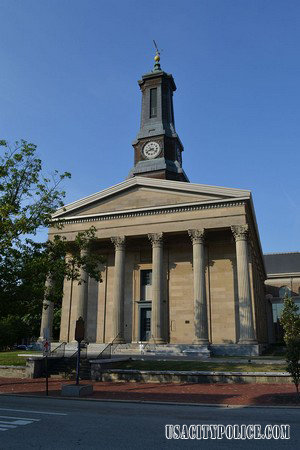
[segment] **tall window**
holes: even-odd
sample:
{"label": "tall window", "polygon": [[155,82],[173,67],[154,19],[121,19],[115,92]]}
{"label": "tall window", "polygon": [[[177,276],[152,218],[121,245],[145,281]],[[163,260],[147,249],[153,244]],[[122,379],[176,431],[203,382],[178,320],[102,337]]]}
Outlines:
{"label": "tall window", "polygon": [[279,297],[284,298],[286,294],[287,295],[290,296],[291,291],[290,290],[288,286],[282,286],[281,288],[280,286],[279,293]]}
{"label": "tall window", "polygon": [[143,301],[152,300],[152,270],[141,270],[140,274],[141,278],[141,296],[140,300]]}
{"label": "tall window", "polygon": [[150,89],[150,118],[155,117],[157,117],[157,88],[154,88]]}

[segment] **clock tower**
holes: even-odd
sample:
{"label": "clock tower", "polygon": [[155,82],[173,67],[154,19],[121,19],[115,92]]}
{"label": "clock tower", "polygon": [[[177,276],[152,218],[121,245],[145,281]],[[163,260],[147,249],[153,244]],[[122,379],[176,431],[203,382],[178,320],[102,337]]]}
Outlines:
{"label": "clock tower", "polygon": [[133,144],[134,150],[134,166],[131,170],[128,178],[136,176],[142,176],[154,178],[188,182],[189,181],[182,167],[182,158],[183,146],[177,134],[175,129],[173,105],[173,92],[177,89],[172,75],[168,74],[161,70],[159,52],[157,51],[155,58],[155,64],[152,72],[143,75],[139,83],[142,94],[141,127]]}

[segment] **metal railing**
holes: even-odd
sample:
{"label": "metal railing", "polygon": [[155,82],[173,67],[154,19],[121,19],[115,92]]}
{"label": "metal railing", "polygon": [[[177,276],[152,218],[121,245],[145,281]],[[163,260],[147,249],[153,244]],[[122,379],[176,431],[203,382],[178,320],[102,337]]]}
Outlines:
{"label": "metal railing", "polygon": [[94,358],[97,359],[111,359],[112,355],[115,351],[119,344],[115,342],[120,335],[120,332],[111,342],[107,344],[103,350]]}
{"label": "metal railing", "polygon": [[[87,359],[88,351],[88,343],[84,343],[86,342],[80,344],[80,359]],[[72,349],[70,350],[70,354],[65,353],[65,358],[69,359],[76,358],[77,358],[78,350],[78,348],[75,349],[77,350]]]}
{"label": "metal railing", "polygon": [[157,345],[155,339],[153,335],[151,335],[151,341],[149,341],[144,345],[143,349],[143,353],[147,352],[148,351],[155,352],[156,350]]}
{"label": "metal railing", "polygon": [[51,351],[49,357],[58,358],[63,358],[65,356],[65,352],[66,342],[63,342],[55,348],[55,349]]}

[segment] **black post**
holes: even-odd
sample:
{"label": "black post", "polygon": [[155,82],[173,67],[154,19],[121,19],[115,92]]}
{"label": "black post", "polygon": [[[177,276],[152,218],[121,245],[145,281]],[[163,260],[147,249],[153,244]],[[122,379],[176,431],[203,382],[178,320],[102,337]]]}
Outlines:
{"label": "black post", "polygon": [[80,318],[76,321],[75,334],[75,339],[78,343],[77,359],[76,376],[76,385],[79,385],[80,365],[80,344],[84,337],[85,332],[84,321],[82,317],[78,317]]}
{"label": "black post", "polygon": [[48,357],[46,353],[45,359],[45,363],[46,379],[46,396],[48,396]]}
{"label": "black post", "polygon": [[76,385],[79,385],[80,368],[80,341],[78,341],[78,345],[77,358],[76,377]]}

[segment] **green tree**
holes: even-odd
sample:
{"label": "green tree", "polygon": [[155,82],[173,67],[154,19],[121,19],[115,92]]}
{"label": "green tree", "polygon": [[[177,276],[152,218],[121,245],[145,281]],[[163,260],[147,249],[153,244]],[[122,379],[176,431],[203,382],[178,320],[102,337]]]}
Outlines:
{"label": "green tree", "polygon": [[299,361],[300,357],[300,318],[299,309],[292,298],[286,295],[284,299],[284,305],[280,320],[283,327],[284,333],[284,340],[286,344],[286,352],[287,370],[291,375],[296,388],[297,394],[299,395],[300,367]]}
{"label": "green tree", "polygon": [[[88,272],[89,276],[101,282],[99,264],[104,262],[103,257],[91,248],[91,242],[96,242],[95,227],[83,232],[79,233],[71,245],[63,236],[55,235],[53,239],[42,243],[37,243],[29,240],[22,250],[14,249],[6,260],[6,271],[2,273],[0,281],[0,347],[4,348],[17,342],[24,337],[39,337],[42,303],[44,298],[54,302],[54,337],[58,338],[60,319],[60,312],[64,277],[80,284],[84,281],[81,278],[81,268]],[[45,288],[45,281],[48,277],[52,278],[53,282],[49,291]],[[81,250],[87,248],[91,251],[84,256],[81,255]]]}
{"label": "green tree", "polygon": [[[62,206],[65,193],[60,187],[63,180],[70,177],[68,171],[60,175],[57,170],[49,177],[44,176],[42,170],[42,162],[36,155],[36,146],[23,140],[11,146],[7,141],[1,140],[0,145],[0,346],[4,347],[16,341],[23,336],[31,336],[39,321],[37,311],[43,291],[45,272],[40,266],[40,270],[32,271],[43,252],[42,248],[25,237],[33,234],[34,236],[41,227],[48,227],[51,222],[51,215],[56,209]],[[32,326],[34,316],[36,325]],[[26,314],[31,319],[26,321]]]}
{"label": "green tree", "polygon": [[0,141],[0,148],[4,149],[4,154],[0,159],[0,255],[6,255],[11,248],[22,246],[22,236],[29,234],[35,235],[40,227],[49,227],[51,220],[51,216],[55,210],[62,206],[65,194],[64,190],[60,189],[60,185],[63,180],[70,177],[69,171],[59,175],[57,170],[49,177],[45,177],[42,173],[42,163],[40,159],[36,157],[36,146],[23,140],[16,142],[12,148],[5,140]]}
{"label": "green tree", "polygon": [[[56,171],[49,177],[44,176],[42,170],[42,162],[36,155],[36,146],[21,140],[12,147],[5,141],[0,141],[0,150],[3,154],[0,158],[0,347],[4,347],[12,344],[22,337],[29,336],[38,336],[42,304],[41,300],[46,296],[56,304],[55,316],[57,324],[59,319],[59,311],[64,276],[81,283],[80,274],[82,266],[91,276],[100,282],[99,262],[103,262],[103,258],[98,253],[91,251],[86,256],[81,256],[81,250],[90,247],[92,240],[95,240],[95,228],[77,234],[75,241],[71,244],[62,236],[56,235],[45,243],[38,243],[31,239],[29,235],[36,235],[39,228],[52,226],[51,217],[55,210],[62,206],[65,193],[61,188],[61,183],[71,175],[67,172],[60,174]],[[45,279],[50,276],[55,282],[50,292],[45,291]],[[63,228],[63,222],[54,224],[59,229]],[[72,258],[66,258],[66,254],[71,252]]]}

